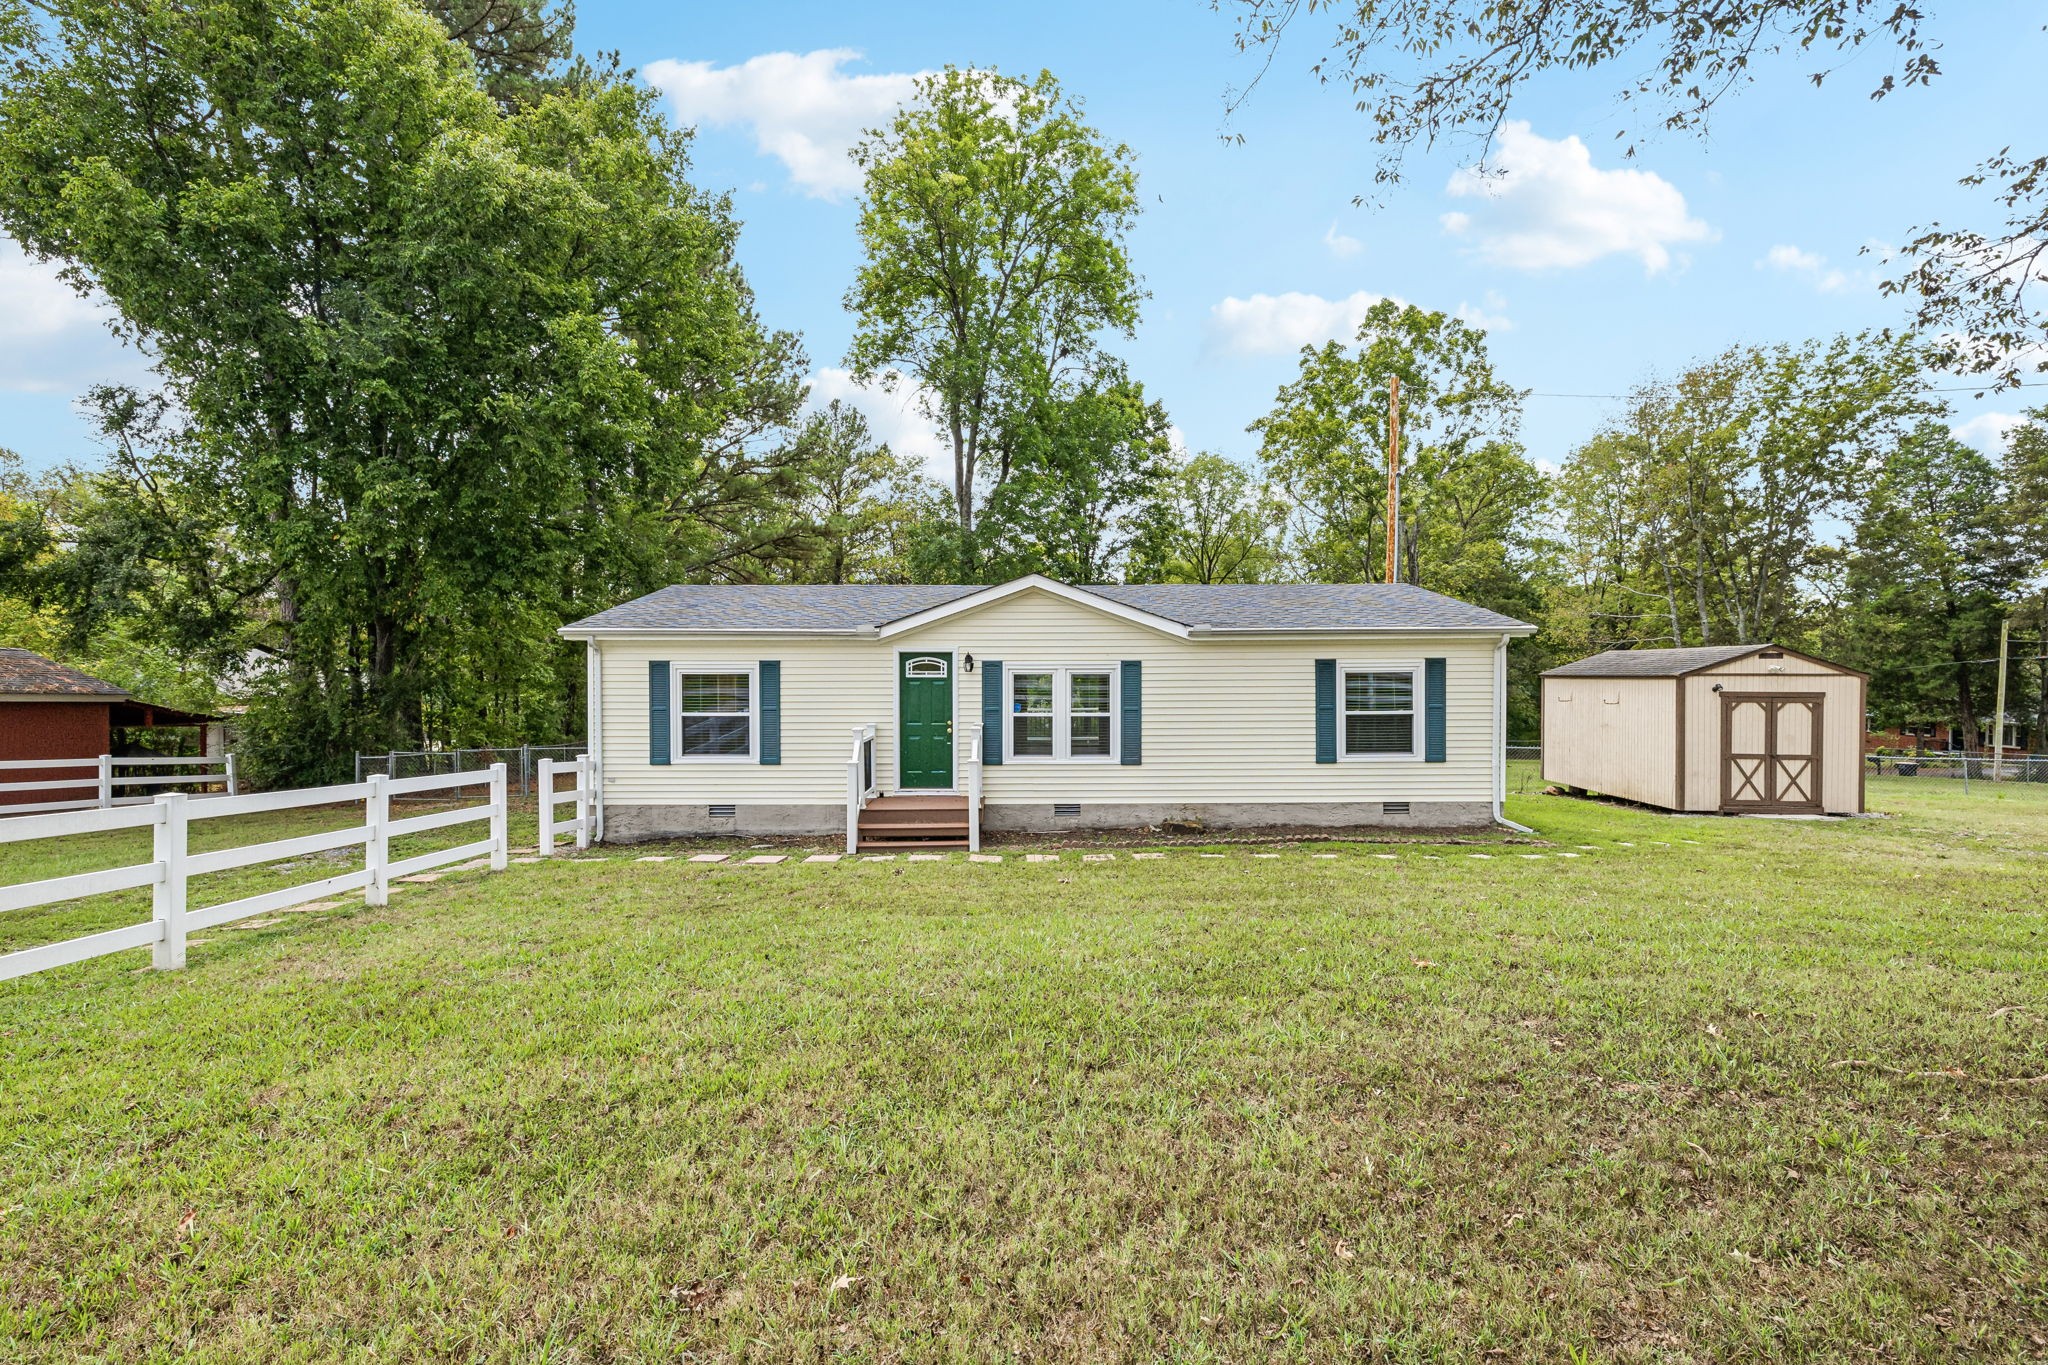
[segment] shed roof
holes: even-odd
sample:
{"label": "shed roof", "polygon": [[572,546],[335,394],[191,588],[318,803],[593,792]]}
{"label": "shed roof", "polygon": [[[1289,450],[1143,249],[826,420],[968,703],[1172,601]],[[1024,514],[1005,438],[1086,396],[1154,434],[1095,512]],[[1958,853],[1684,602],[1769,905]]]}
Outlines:
{"label": "shed roof", "polygon": [[1673,648],[1611,650],[1545,671],[1544,677],[1676,677],[1748,656],[1762,650],[1780,648],[1767,642],[1746,644]]}
{"label": "shed roof", "polygon": [[0,695],[110,701],[127,698],[130,694],[121,688],[24,648],[0,647]]}
{"label": "shed roof", "polygon": [[[1230,631],[1476,631],[1526,633],[1534,628],[1513,618],[1411,585],[1340,584],[1162,585],[1091,585],[1070,591],[1195,629]],[[986,585],[676,585],[594,615],[563,628],[570,635],[639,631],[849,633],[878,629],[905,618],[991,592]],[[1049,580],[1026,579],[1011,586],[1022,588],[1040,583],[1065,592]]]}

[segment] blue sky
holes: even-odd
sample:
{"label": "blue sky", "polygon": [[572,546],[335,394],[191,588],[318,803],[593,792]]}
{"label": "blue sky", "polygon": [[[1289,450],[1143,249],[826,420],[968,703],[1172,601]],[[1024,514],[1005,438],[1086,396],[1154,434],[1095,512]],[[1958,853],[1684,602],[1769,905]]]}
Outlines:
{"label": "blue sky", "polygon": [[[1235,51],[1231,17],[1195,0],[993,5],[580,0],[579,44],[620,51],[699,132],[695,172],[701,185],[734,191],[743,262],[769,323],[803,333],[820,395],[853,396],[898,447],[935,454],[936,443],[903,401],[852,392],[839,366],[852,325],[839,304],[859,260],[846,142],[903,98],[911,74],[950,63],[1057,75],[1103,133],[1136,152],[1145,209],[1131,247],[1151,295],[1137,337],[1117,346],[1192,447],[1249,459],[1256,443],[1245,431],[1293,372],[1297,346],[1347,332],[1367,300],[1387,294],[1484,324],[1502,377],[1539,395],[1610,394],[1738,342],[1792,341],[1902,321],[1901,306],[1874,287],[1882,266],[1858,250],[1897,242],[1929,220],[1990,224],[1990,208],[1954,183],[1976,160],[2040,129],[2048,104],[2038,73],[2048,41],[2034,6],[1983,0],[1932,20],[1946,74],[1931,88],[1872,103],[1866,93],[1894,60],[1881,50],[1852,59],[1818,92],[1789,63],[1720,109],[1708,139],[1656,136],[1630,162],[1620,156],[1611,76],[1549,81],[1530,95],[1496,152],[1507,175],[1498,194],[1460,192],[1469,146],[1410,157],[1408,181],[1365,209],[1351,200],[1370,186],[1375,154],[1345,96],[1312,81],[1310,32],[1286,45],[1245,109],[1226,121],[1224,95],[1253,76],[1257,60]],[[96,307],[70,296],[9,244],[0,254],[0,440],[38,465],[95,453],[73,403],[93,381],[135,378],[139,362],[105,339]],[[1530,457],[1552,465],[1594,429],[1610,404],[1599,398],[1532,396],[1523,426]],[[1964,434],[1986,444],[2034,393],[1975,399],[1951,394]]]}

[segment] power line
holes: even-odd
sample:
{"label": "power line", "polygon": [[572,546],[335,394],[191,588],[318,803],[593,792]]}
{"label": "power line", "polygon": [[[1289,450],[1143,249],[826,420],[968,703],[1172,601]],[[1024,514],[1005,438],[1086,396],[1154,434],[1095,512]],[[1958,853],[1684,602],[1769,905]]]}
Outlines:
{"label": "power line", "polygon": [[[1628,394],[1596,393],[1547,393],[1530,391],[1522,396],[1530,398],[1565,399],[1621,400],[1633,396]],[[1961,386],[1957,387],[1938,387],[1921,391],[1932,393],[1963,393],[1984,394],[1992,391],[1989,386]],[[2024,382],[2007,387],[2018,388],[2048,388],[2048,381]]]}

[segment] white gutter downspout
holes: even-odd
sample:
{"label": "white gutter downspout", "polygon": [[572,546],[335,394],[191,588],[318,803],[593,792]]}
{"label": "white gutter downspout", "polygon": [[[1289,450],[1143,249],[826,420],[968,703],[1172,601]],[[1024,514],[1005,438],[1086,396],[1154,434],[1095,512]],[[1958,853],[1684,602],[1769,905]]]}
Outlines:
{"label": "white gutter downspout", "polygon": [[587,642],[586,667],[586,725],[587,747],[591,757],[590,771],[594,794],[595,842],[603,843],[604,836],[604,753],[602,745],[602,663],[597,640],[591,637]]}
{"label": "white gutter downspout", "polygon": [[1503,813],[1505,790],[1505,766],[1507,651],[1510,636],[1503,634],[1497,643],[1495,651],[1494,686],[1493,697],[1495,718],[1494,735],[1494,779],[1493,818],[1496,823],[1523,833],[1536,833],[1528,827],[1507,819]]}

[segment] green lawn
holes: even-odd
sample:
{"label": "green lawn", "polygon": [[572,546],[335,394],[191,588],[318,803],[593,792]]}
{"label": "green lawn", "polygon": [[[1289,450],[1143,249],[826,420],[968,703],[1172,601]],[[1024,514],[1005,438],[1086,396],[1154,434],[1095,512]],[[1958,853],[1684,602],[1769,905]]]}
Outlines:
{"label": "green lawn", "polygon": [[[2048,789],[1958,790],[1874,791],[1893,818],[1847,822],[1689,820],[1528,794],[1508,808],[1548,843],[1345,845],[1136,859],[749,866],[634,861],[644,849],[414,884],[382,911],[350,907],[203,934],[184,973],[149,973],[141,951],[0,986],[0,1359],[616,1361],[829,1360],[2030,1360],[2048,1356],[2048,1080],[2048,998]],[[112,835],[80,852],[0,847],[0,883],[49,874],[121,851]],[[116,922],[140,900],[5,924],[1,949]]]}

